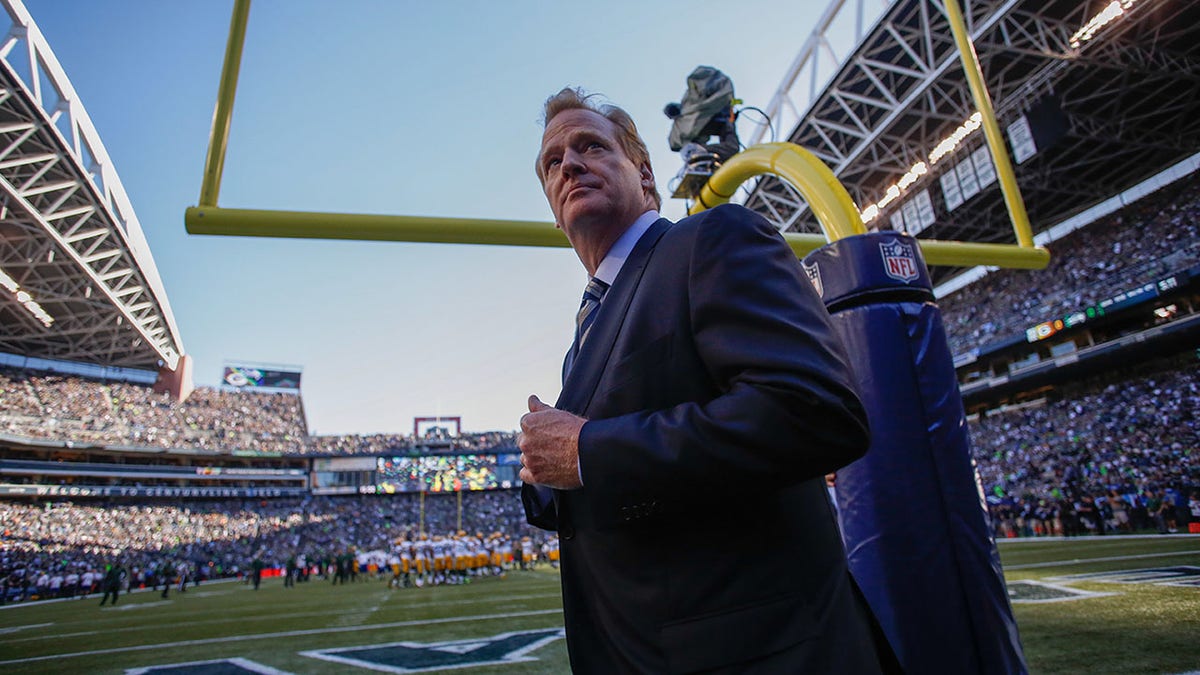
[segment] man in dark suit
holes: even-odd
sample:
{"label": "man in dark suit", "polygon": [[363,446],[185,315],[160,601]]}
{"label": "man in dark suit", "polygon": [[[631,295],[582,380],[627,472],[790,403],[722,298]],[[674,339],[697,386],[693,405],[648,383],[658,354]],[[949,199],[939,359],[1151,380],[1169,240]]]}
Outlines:
{"label": "man in dark suit", "polygon": [[825,488],[824,475],[862,456],[869,444],[864,412],[852,386],[844,350],[835,337],[823,306],[781,235],[761,217],[739,206],[722,206],[673,224],[657,215],[660,200],[645,147],[628,115],[614,106],[599,106],[578,90],[565,89],[547,101],[545,130],[536,168],[554,215],[593,280],[577,319],[579,326],[564,368],[564,387],[554,408],[532,395],[521,425],[523,500],[530,523],[560,533],[564,610],[572,669],[578,673],[759,672],[867,673],[880,671],[869,613],[847,572],[845,554]]}

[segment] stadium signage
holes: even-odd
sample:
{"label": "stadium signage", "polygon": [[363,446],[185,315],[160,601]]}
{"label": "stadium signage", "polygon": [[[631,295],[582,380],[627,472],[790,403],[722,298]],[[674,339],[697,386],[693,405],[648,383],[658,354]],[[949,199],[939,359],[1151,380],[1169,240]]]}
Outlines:
{"label": "stadium signage", "polygon": [[906,282],[915,281],[920,276],[912,246],[898,241],[888,243],[880,243],[880,250],[884,266],[884,272],[890,277],[899,281]]}
{"label": "stadium signage", "polygon": [[1081,311],[1077,311],[1060,318],[1038,324],[1026,330],[1026,341],[1031,343],[1046,339],[1062,330],[1084,324],[1102,317],[1111,312],[1148,301],[1163,294],[1171,292],[1187,283],[1189,279],[1188,273],[1176,274],[1123,291]]}
{"label": "stadium signage", "polygon": [[[362,487],[348,486],[336,486],[334,487],[315,487],[311,489],[312,494],[318,496],[325,495],[348,494],[375,494],[371,492],[364,491]],[[370,486],[370,490],[374,490],[374,486]]]}
{"label": "stadium signage", "polygon": [[1152,296],[1157,295],[1157,285],[1154,283],[1148,283],[1141,286],[1134,288],[1102,301],[1099,306],[1105,309],[1112,309],[1130,305],[1140,302],[1144,296]]}
{"label": "stadium signage", "polygon": [[302,372],[298,370],[268,369],[242,365],[225,365],[222,381],[226,386],[243,389],[299,390]]}
{"label": "stadium signage", "polygon": [[313,460],[313,471],[321,472],[342,471],[372,471],[376,469],[377,458],[373,456],[367,457],[349,457],[317,458]]}
{"label": "stadium signage", "polygon": [[244,497],[269,497],[304,496],[308,494],[308,490],[301,488],[239,488],[217,487],[188,487],[88,486],[39,485],[0,485],[0,496],[58,496],[81,497],[199,497],[203,498]]}
{"label": "stadium signage", "polygon": [[305,472],[300,469],[277,469],[261,468],[239,467],[208,467],[196,467],[194,472],[198,475],[207,476],[218,476],[222,475],[231,476],[251,475],[252,476],[303,476]]}
{"label": "stadium signage", "polygon": [[816,262],[811,265],[802,262],[802,267],[808,277],[816,290],[817,294],[823,297],[823,286],[820,273],[819,265]]}

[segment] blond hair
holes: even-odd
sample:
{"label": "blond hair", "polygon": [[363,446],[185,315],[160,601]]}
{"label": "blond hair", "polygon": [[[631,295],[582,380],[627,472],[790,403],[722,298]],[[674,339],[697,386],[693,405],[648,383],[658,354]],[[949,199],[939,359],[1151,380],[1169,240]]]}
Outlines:
{"label": "blond hair", "polygon": [[[598,94],[587,94],[582,88],[565,87],[545,101],[543,113],[543,127],[548,126],[554,117],[565,111],[576,109],[587,110],[599,114],[616,126],[618,142],[626,156],[640,169],[643,164],[653,173],[648,149],[638,132],[632,117],[618,106],[597,102]],[[545,176],[541,165],[540,152],[535,163],[535,171],[540,181],[544,184]],[[657,209],[661,209],[662,198],[655,187],[651,192]]]}

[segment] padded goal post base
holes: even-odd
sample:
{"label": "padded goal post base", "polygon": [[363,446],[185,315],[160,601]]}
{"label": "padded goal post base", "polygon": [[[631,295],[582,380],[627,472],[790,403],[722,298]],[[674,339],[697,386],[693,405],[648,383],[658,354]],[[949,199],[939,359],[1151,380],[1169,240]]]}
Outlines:
{"label": "padded goal post base", "polygon": [[851,570],[878,618],[906,673],[1024,673],[1027,669],[970,449],[965,414],[939,309],[934,302],[929,274],[915,239],[892,231],[843,238],[806,256],[804,266],[830,312],[835,327],[847,349],[871,426],[872,444],[866,457],[837,472],[836,495]]}

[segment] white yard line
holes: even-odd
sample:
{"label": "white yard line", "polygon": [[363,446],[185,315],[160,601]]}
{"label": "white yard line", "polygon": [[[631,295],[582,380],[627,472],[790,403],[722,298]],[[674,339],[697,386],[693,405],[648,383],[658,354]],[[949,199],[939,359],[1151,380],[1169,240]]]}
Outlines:
{"label": "white yard line", "polygon": [[1034,604],[1063,602],[1081,599],[1119,595],[1114,592],[1096,592],[1083,590],[1063,585],[1033,580],[1021,580],[1012,583],[1017,584],[1034,585],[1059,591],[1069,595],[1065,597],[1038,599],[1023,599],[1009,598],[1013,604]]}
{"label": "white yard line", "polygon": [[148,651],[211,644],[216,644],[302,636],[376,630],[394,628],[465,622],[483,621],[555,614],[561,614],[561,609],[551,609],[511,613],[415,620],[358,626],[322,628],[247,635],[242,635],[154,644],[75,652],[0,661],[0,665],[24,663],[127,652]]}
{"label": "white yard line", "polygon": [[0,628],[0,634],[6,634],[18,632],[24,630],[26,630],[54,625],[53,623],[42,623],[36,624],[9,627],[5,628]]}
{"label": "white yard line", "polygon": [[1120,556],[1116,556],[1082,559],[1077,559],[1015,565],[1004,565],[1003,570],[1017,570],[1065,566],[1098,562],[1120,561],[1190,555],[1200,555],[1200,550],[1184,551]]}
{"label": "white yard line", "polygon": [[343,613],[334,623],[335,626],[356,626],[364,624],[387,600],[391,594],[391,590],[386,590],[381,593],[374,593],[374,604],[366,607],[358,608],[352,612]]}
{"label": "white yard line", "polygon": [[100,607],[99,611],[105,612],[138,610],[148,608],[172,604],[172,600],[161,600],[152,602],[133,604],[127,604],[119,606],[115,605]]}
{"label": "white yard line", "polygon": [[[6,643],[43,641],[86,636],[101,634],[110,635],[122,632],[144,632],[144,626],[130,626],[132,627],[62,633],[57,633],[6,640]],[[440,606],[469,604],[508,603],[515,600],[558,598],[562,595],[557,592],[511,596],[496,596],[481,600],[440,601]],[[218,608],[213,610],[192,614],[222,614],[222,618],[191,621],[173,621],[171,625],[177,629],[182,629],[186,627],[217,623],[227,624],[232,621],[224,615],[228,608]],[[314,617],[312,616],[328,617],[332,615],[355,614],[362,610],[347,609],[342,611],[320,611],[289,614],[289,618]],[[238,622],[258,622],[263,620],[263,616],[251,616],[238,620]],[[1,634],[8,629],[0,629]]]}
{"label": "white yard line", "polygon": [[234,658],[159,665],[129,669],[125,671],[125,675],[143,675],[156,669],[167,667],[197,666],[215,664],[232,663],[248,671],[264,675],[292,675],[291,673],[277,669],[244,658],[236,657]]}
{"label": "white yard line", "polygon": [[1127,540],[1150,539],[1175,539],[1200,538],[1200,535],[1185,533],[1167,533],[1163,534],[1118,534],[1073,536],[1069,537],[1059,536],[997,538],[996,542],[1000,545],[1017,545],[1025,543],[1089,541],[1116,542]]}

